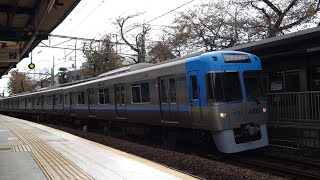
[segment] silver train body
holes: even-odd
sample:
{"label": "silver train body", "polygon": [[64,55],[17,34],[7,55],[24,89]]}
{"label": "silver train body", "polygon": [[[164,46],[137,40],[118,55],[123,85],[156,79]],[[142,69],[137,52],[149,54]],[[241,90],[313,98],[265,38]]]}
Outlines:
{"label": "silver train body", "polygon": [[267,102],[260,93],[260,83],[257,75],[261,69],[260,59],[252,54],[229,51],[217,51],[199,54],[192,56],[154,65],[140,64],[122,68],[109,72],[91,80],[62,85],[37,91],[14,95],[0,100],[0,108],[2,112],[9,113],[28,114],[34,116],[39,115],[83,119],[95,119],[108,122],[125,122],[137,124],[161,126],[172,126],[180,128],[201,130],[210,132],[219,151],[226,153],[233,153],[261,147],[269,145],[266,126],[267,118]]}

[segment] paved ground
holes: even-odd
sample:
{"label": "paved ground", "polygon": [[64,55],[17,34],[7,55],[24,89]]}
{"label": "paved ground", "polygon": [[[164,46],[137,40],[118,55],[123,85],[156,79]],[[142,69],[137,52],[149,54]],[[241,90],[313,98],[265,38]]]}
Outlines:
{"label": "paved ground", "polygon": [[103,145],[83,139],[73,135],[41,125],[11,117],[0,115],[0,179],[33,179],[45,179],[49,178],[56,179],[194,179],[184,174],[177,172],[155,163]]}

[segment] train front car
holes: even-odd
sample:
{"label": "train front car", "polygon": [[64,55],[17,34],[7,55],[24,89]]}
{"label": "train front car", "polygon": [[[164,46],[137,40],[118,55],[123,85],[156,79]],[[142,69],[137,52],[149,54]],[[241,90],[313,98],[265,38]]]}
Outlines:
{"label": "train front car", "polygon": [[186,64],[187,68],[187,74],[191,112],[191,117],[194,122],[198,121],[211,131],[215,143],[219,151],[226,153],[234,153],[266,146],[268,145],[268,140],[266,124],[267,122],[267,100],[263,96],[260,74],[262,68],[260,60],[257,56],[248,53],[229,51],[219,51],[202,54],[201,56],[188,59]]}

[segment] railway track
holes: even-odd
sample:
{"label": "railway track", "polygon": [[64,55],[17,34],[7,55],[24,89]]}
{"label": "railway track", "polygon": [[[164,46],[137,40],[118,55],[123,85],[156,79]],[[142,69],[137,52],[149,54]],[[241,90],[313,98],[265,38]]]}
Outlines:
{"label": "railway track", "polygon": [[242,155],[237,155],[232,157],[232,161],[236,161],[236,163],[240,164],[246,167],[269,172],[270,173],[286,177],[292,178],[315,179],[319,179],[320,175],[320,165],[318,164],[304,162],[293,160],[288,159],[286,158],[274,157],[263,155],[264,156],[254,155],[250,156],[248,155],[240,156]]}

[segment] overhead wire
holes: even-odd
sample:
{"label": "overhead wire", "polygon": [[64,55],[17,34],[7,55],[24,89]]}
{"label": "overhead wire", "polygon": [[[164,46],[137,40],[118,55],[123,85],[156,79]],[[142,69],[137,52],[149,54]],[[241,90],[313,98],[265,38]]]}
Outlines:
{"label": "overhead wire", "polygon": [[[197,1],[195,0],[192,0],[188,1],[188,2],[181,5],[175,8],[170,10],[165,13],[158,16],[144,23],[147,24],[164,16],[181,8],[189,4],[194,1]],[[133,30],[134,29],[138,27],[134,27],[130,29],[125,31],[125,33],[126,33]]]}

